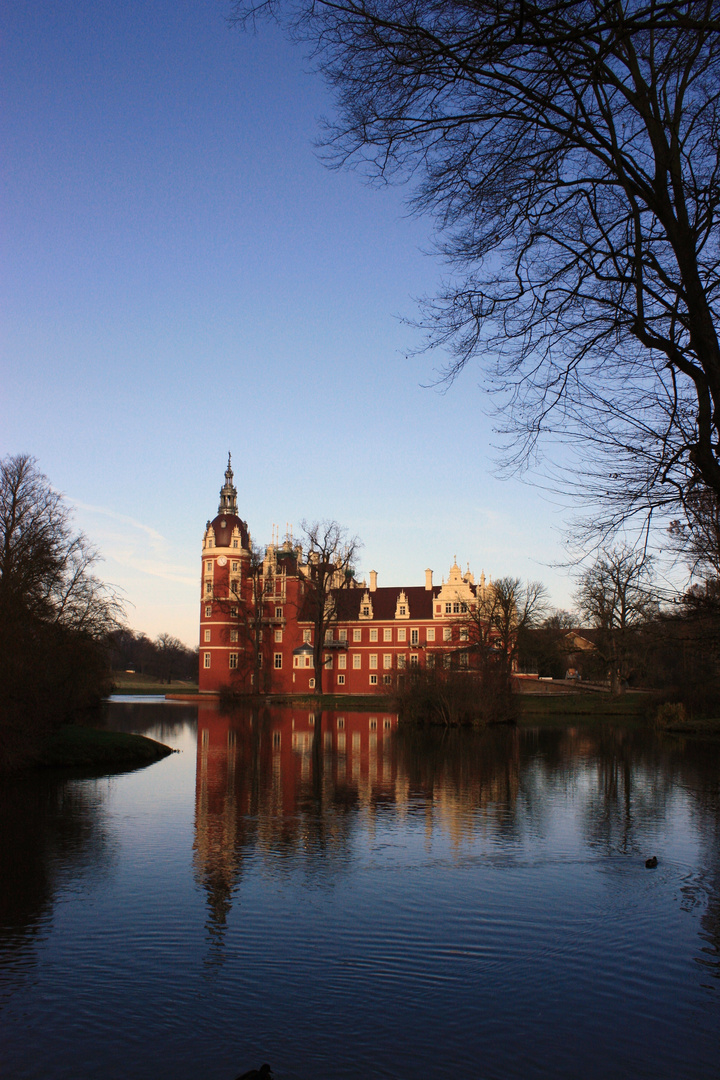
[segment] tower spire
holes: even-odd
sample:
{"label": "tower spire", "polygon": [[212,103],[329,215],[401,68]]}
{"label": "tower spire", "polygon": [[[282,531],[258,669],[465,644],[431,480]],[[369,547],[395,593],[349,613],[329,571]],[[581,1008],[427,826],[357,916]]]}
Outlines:
{"label": "tower spire", "polygon": [[228,456],[228,464],[225,473],[225,483],[220,491],[220,501],[218,511],[218,515],[238,515],[237,496],[237,490],[233,483],[233,471],[231,465],[231,454],[229,451]]}

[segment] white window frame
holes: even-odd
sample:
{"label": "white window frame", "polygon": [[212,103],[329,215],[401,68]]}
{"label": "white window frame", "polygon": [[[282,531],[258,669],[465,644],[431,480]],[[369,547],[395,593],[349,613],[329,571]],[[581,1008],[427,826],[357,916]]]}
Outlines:
{"label": "white window frame", "polygon": [[283,658],[283,654],[280,652],[276,652],[274,655],[274,669],[279,670],[277,669],[282,669],[283,663],[282,664]]}
{"label": "white window frame", "polygon": [[370,654],[369,661],[369,668],[372,670],[377,669],[378,665],[378,658],[377,654]]}
{"label": "white window frame", "polygon": [[353,642],[360,642],[362,639],[362,632],[361,628],[355,628],[353,631]]}
{"label": "white window frame", "polygon": [[383,642],[392,642],[392,627],[385,627],[383,631]]}
{"label": "white window frame", "polygon": [[369,634],[369,638],[370,642],[378,642],[378,630],[375,626],[374,628],[370,628]]}
{"label": "white window frame", "polygon": [[357,653],[353,655],[353,670],[357,670],[361,669],[362,663],[362,658],[361,654]]}
{"label": "white window frame", "polygon": [[204,652],[204,668],[208,670],[211,666],[211,652]]}

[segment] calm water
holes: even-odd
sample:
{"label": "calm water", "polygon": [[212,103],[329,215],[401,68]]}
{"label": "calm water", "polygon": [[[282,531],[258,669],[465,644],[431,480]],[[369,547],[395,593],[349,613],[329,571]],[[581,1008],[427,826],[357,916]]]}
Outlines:
{"label": "calm water", "polygon": [[[405,735],[389,715],[280,710],[230,719],[207,708],[124,700],[109,705],[110,725],[151,734],[181,751],[154,766],[118,777],[28,780],[2,786],[0,909],[0,1075],[11,1079],[227,1080],[267,1059],[280,1080],[379,1078],[699,1078],[720,1077],[720,750],[717,745],[684,744],[624,729]],[[649,853],[660,858],[656,871],[643,866]]]}

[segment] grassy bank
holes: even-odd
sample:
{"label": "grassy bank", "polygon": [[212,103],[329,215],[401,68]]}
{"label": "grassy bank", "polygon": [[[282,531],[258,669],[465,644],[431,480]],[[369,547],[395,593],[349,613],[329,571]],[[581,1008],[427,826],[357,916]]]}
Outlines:
{"label": "grassy bank", "polygon": [[171,748],[141,735],[74,726],[63,726],[49,738],[36,762],[35,768],[91,768],[108,772],[123,771],[147,765],[159,760],[172,753]]}
{"label": "grassy bank", "polygon": [[174,680],[169,683],[153,676],[127,672],[117,672],[112,672],[113,693],[122,694],[152,694],[162,695],[169,693],[197,693],[198,685],[196,681],[180,680]]}
{"label": "grassy bank", "polygon": [[615,698],[607,694],[581,693],[551,695],[519,695],[517,699],[518,709],[518,723],[524,726],[531,726],[537,724],[568,723],[575,719],[585,722],[595,720],[620,719],[624,721],[633,720],[643,722],[650,719],[648,713],[653,708],[647,694],[629,692]]}

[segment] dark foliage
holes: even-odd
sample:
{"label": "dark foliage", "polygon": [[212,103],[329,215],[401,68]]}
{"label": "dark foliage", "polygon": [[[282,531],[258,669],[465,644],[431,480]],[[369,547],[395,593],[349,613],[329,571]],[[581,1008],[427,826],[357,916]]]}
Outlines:
{"label": "dark foliage", "polygon": [[109,667],[105,644],[106,634],[116,625],[121,612],[117,597],[90,572],[98,557],[83,535],[73,532],[68,508],[29,456],[21,455],[0,461],[0,716],[0,769],[16,766],[33,757],[49,732],[97,703],[109,687]]}

